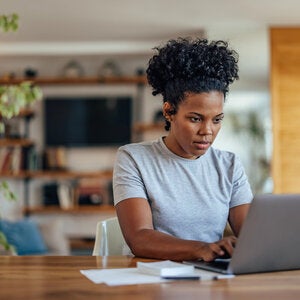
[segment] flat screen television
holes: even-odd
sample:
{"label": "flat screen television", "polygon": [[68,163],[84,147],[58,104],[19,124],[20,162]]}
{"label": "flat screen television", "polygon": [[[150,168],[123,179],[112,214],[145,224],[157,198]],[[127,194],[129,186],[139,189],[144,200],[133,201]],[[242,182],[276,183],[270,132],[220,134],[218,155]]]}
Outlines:
{"label": "flat screen television", "polygon": [[56,147],[60,146],[69,147],[82,147],[105,146],[118,146],[131,142],[132,103],[132,97],[119,97],[48,97],[44,99],[44,129],[45,145],[48,147]]}

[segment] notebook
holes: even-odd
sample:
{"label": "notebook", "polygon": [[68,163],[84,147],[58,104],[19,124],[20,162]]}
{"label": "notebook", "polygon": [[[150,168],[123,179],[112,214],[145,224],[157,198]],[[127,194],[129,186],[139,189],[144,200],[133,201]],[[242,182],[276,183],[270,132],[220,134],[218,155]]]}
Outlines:
{"label": "notebook", "polygon": [[212,262],[196,261],[185,261],[185,263],[192,264],[194,267],[225,274],[242,274],[274,271],[300,269],[300,194],[265,194],[255,196],[252,203],[247,217],[242,228],[231,259],[218,259]]}

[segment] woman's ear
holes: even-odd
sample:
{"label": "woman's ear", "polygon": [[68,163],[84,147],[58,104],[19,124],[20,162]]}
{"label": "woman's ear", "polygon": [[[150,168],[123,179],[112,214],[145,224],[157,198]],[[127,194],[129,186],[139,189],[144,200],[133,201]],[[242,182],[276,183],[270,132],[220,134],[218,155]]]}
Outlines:
{"label": "woman's ear", "polygon": [[164,116],[166,120],[170,122],[171,121],[171,117],[174,113],[174,110],[172,106],[169,102],[164,102],[163,105],[162,109],[163,113]]}

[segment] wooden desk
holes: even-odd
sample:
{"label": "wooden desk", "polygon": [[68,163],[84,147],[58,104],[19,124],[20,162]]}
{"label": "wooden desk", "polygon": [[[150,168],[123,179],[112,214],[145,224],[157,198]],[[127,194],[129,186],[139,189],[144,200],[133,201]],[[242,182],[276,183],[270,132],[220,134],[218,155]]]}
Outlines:
{"label": "wooden desk", "polygon": [[82,275],[79,271],[83,269],[135,267],[138,259],[129,257],[109,257],[75,256],[58,257],[44,256],[27,257],[23,256],[0,256],[0,299],[20,299],[24,300],[45,299],[70,299],[74,300],[81,299],[111,299],[115,300],[156,299],[172,300],[209,299],[241,299],[245,300],[252,299],[300,299],[300,270],[295,271],[279,272],[238,276],[232,279],[224,279],[216,281],[179,281],[170,283],[137,285],[110,287],[103,284],[95,284]]}

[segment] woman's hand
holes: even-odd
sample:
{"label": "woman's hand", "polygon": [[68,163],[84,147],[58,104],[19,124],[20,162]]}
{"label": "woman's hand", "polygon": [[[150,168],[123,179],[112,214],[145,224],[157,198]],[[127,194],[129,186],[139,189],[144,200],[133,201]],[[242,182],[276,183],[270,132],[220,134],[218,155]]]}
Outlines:
{"label": "woman's hand", "polygon": [[200,250],[201,254],[200,255],[202,260],[207,261],[207,262],[212,261],[217,258],[228,258],[232,256],[237,239],[235,236],[229,236],[224,238],[219,241],[212,243],[203,243],[203,245]]}

